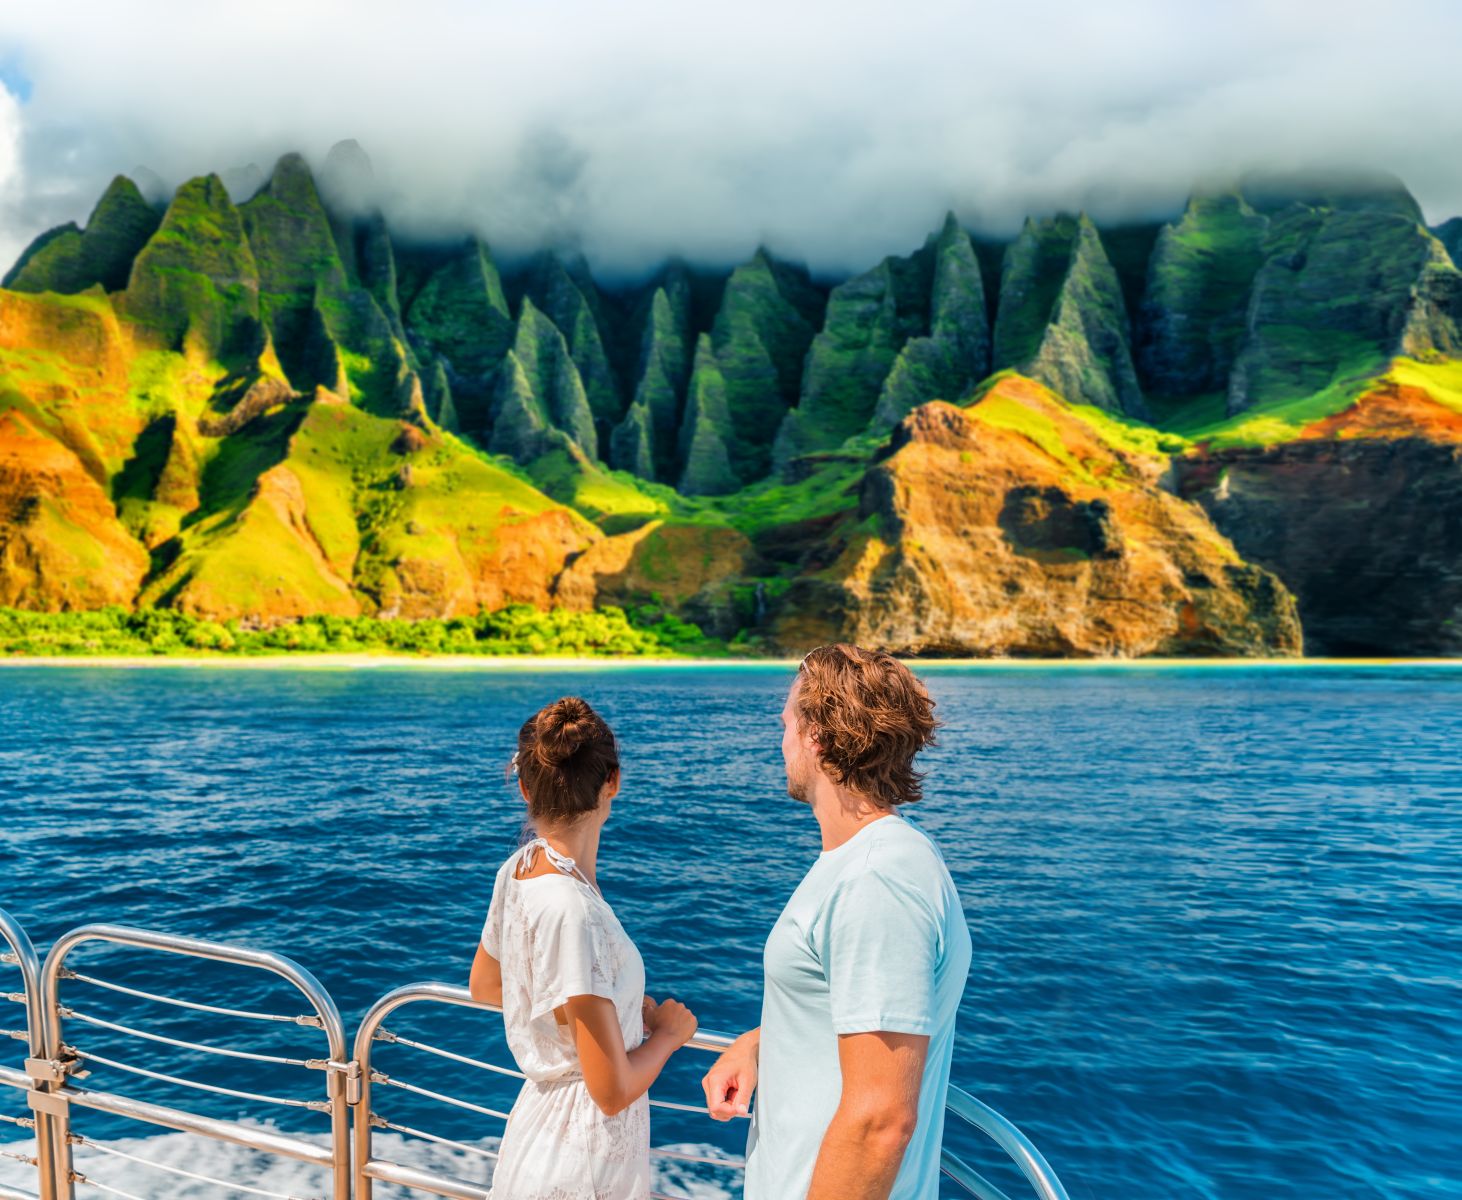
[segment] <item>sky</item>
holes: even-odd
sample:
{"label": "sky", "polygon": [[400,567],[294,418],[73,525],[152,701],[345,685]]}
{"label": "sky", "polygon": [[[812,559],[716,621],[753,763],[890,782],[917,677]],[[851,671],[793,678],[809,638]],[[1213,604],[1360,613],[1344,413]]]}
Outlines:
{"label": "sky", "polygon": [[1347,166],[1391,171],[1407,182],[1433,223],[1462,212],[1462,4],[1455,0],[1307,0],[1026,0],[1022,5],[946,0],[738,0],[737,4],[650,0],[390,0],[129,0],[127,4],[0,0],[0,267],[8,266],[36,233],[69,219],[82,223],[111,176],[144,168],[165,192],[192,175],[271,163],[293,149],[318,164],[337,140],[356,138],[373,161],[379,201],[396,229],[422,237],[475,229],[507,259],[547,245],[581,250],[601,274],[632,276],[675,254],[709,265],[742,262],[760,243],[825,275],[853,271],[916,247],[949,209],[974,231],[1009,235],[1025,216],[1084,209],[1107,223],[1172,216],[1194,184],[1255,168]]}

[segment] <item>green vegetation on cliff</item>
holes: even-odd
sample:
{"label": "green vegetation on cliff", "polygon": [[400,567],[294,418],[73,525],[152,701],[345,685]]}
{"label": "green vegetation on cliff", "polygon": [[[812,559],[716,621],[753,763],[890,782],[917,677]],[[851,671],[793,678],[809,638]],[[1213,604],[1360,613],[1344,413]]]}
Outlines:
{"label": "green vegetation on cliff", "polygon": [[[1301,208],[1272,219],[1265,245],[1266,261],[1256,276],[1247,319],[1248,335],[1228,383],[1228,409],[1231,414],[1278,402],[1295,402],[1344,384],[1345,380],[1380,372],[1388,359],[1408,348],[1407,339],[1415,339],[1417,350],[1446,352],[1459,346],[1456,321],[1462,317],[1462,287],[1439,242],[1420,224],[1403,216],[1360,209],[1332,210]],[[1437,283],[1445,296],[1440,310],[1427,303]],[[1444,293],[1451,276],[1451,295]]]}
{"label": "green vegetation on cliff", "polygon": [[1060,216],[1040,222],[1029,221],[1006,253],[994,334],[994,366],[998,369],[1012,367],[1040,380],[1072,401],[1137,416],[1147,415],[1131,352],[1132,330],[1120,283],[1093,223],[1084,215],[1076,218]]}
{"label": "green vegetation on cliff", "polygon": [[116,606],[78,613],[40,613],[0,607],[0,656],[120,656],[253,657],[297,653],[377,653],[415,655],[668,657],[725,653],[693,625],[649,610],[629,615],[614,606],[587,613],[516,605],[489,612],[447,619],[395,620],[369,617],[309,616],[263,628],[248,627],[236,619],[213,621],[166,609],[149,608],[131,612]]}
{"label": "green vegetation on cliff", "polygon": [[624,408],[591,300],[584,289],[593,285],[575,278],[555,254],[547,254],[540,257],[529,279],[528,295],[536,306],[561,332],[580,379],[593,420],[605,429],[620,418]]}
{"label": "green vegetation on cliff", "polygon": [[442,262],[437,254],[403,258],[403,298],[407,324],[443,365],[452,390],[455,414],[462,430],[484,439],[492,426],[489,411],[493,375],[513,341],[515,330],[497,268],[486,246],[474,236]]}
{"label": "green vegetation on cliff", "polygon": [[98,285],[110,293],[125,288],[134,258],[160,225],[160,215],[146,202],[131,179],[119,175],[111,182],[89,217],[83,232],[72,223],[44,234],[4,277],[3,286],[14,291],[73,293]]}
{"label": "green vegetation on cliff", "polygon": [[217,175],[188,180],[175,194],[158,229],[137,256],[122,305],[128,317],[155,332],[166,349],[182,349],[186,340],[208,357],[230,358],[259,347],[259,275],[253,249],[246,237],[241,217]]}
{"label": "green vegetation on cliff", "polygon": [[1138,359],[1155,392],[1163,396],[1195,395],[1224,389],[1245,332],[1245,319],[1254,278],[1263,262],[1266,221],[1235,193],[1194,194],[1179,222],[1164,227],[1154,248],[1142,310],[1144,335],[1138,347]]}
{"label": "green vegetation on cliff", "polygon": [[719,431],[734,472],[744,483],[765,475],[771,462],[771,447],[781,419],[795,401],[800,385],[803,360],[821,319],[824,299],[808,280],[806,273],[774,260],[765,250],[759,250],[750,262],[732,271],[710,336],[716,364],[724,384],[727,426]]}

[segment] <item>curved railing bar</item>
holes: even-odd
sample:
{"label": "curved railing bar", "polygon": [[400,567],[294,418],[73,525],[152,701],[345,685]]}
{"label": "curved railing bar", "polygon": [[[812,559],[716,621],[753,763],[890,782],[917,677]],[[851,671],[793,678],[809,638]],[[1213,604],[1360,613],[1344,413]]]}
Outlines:
{"label": "curved railing bar", "polygon": [[[502,1007],[474,1000],[467,989],[438,982],[424,982],[399,987],[380,998],[369,1010],[355,1034],[354,1054],[360,1070],[360,1091],[355,1111],[354,1174],[357,1200],[370,1200],[373,1179],[460,1200],[474,1200],[487,1194],[481,1186],[370,1156],[372,1120],[369,1095],[373,1080],[414,1091],[420,1090],[396,1080],[376,1079],[371,1066],[372,1048],[377,1041],[401,1042],[436,1052],[436,1048],[413,1042],[382,1030],[385,1019],[403,1006],[421,1001],[432,1001],[500,1014]],[[948,1090],[947,1109],[994,1140],[1016,1164],[1041,1200],[1070,1200],[1053,1170],[1023,1133],[998,1112],[952,1084]],[[1003,1191],[946,1149],[941,1156],[941,1171],[978,1200],[1010,1200]],[[692,1048],[718,1054],[733,1043],[733,1036],[709,1030],[701,1030],[686,1044]],[[715,1163],[735,1168],[738,1162]],[[454,1099],[430,1093],[435,1099]],[[673,1152],[664,1157],[681,1157]]]}
{"label": "curved railing bar", "polygon": [[[0,1083],[42,1092],[59,1090],[68,1102],[287,1156],[333,1170],[336,1197],[348,1197],[353,1179],[358,1200],[369,1200],[373,1179],[460,1200],[488,1200],[489,1193],[481,1185],[369,1156],[372,1122],[393,1127],[369,1113],[372,1080],[420,1090],[376,1075],[371,1070],[371,1048],[376,1040],[396,1041],[470,1065],[494,1069],[492,1065],[396,1036],[382,1028],[385,1018],[408,1003],[431,1001],[497,1013],[501,1007],[473,1000],[466,988],[433,982],[406,985],[378,999],[356,1031],[353,1059],[348,1060],[345,1030],[334,1001],[309,971],[279,954],[109,924],[84,925],[65,934],[41,963],[28,937],[13,918],[0,909],[0,937],[12,948],[5,958],[20,966],[25,986],[26,1035],[33,1059],[58,1059],[63,1052],[62,1019],[75,1014],[59,1005],[59,980],[74,976],[122,991],[135,991],[77,975],[64,966],[66,958],[81,943],[96,941],[204,958],[268,971],[292,984],[315,1008],[315,1016],[288,1018],[230,1010],[217,1011],[319,1027],[329,1042],[328,1061],[307,1060],[304,1065],[330,1068],[328,1109],[332,1119],[331,1149],[282,1134],[237,1127],[232,1123],[65,1083],[48,1085],[29,1063],[25,1075],[0,1066]],[[1067,1194],[1046,1160],[1018,1128],[984,1103],[953,1085],[948,1088],[947,1109],[996,1142],[1015,1163],[1041,1200],[1068,1200]],[[978,1200],[1010,1200],[1003,1191],[945,1149],[940,1162],[943,1173]],[[732,1036],[701,1029],[687,1045],[716,1054],[732,1044]],[[45,1136],[55,1146],[57,1127],[37,1110],[38,1153],[45,1159]],[[351,1148],[346,1108],[355,1106],[356,1144]],[[27,1194],[0,1188],[0,1200],[35,1200]],[[214,1011],[210,1008],[136,991],[136,995]],[[61,1129],[66,1171],[60,1177],[69,1178],[69,1150]],[[471,1107],[451,1097],[428,1093],[434,1097]],[[735,1167],[741,1164],[729,1159],[713,1165]],[[683,1153],[667,1152],[665,1157],[684,1158]],[[661,1107],[690,1108],[659,1102]]]}
{"label": "curved railing bar", "polygon": [[356,1200],[371,1200],[373,1181],[387,1182],[460,1200],[487,1200],[488,1191],[479,1185],[373,1157],[371,1153],[372,1133],[371,1101],[373,1077],[372,1051],[384,1021],[402,1006],[421,1001],[431,1001],[492,1013],[501,1013],[501,1006],[474,1000],[467,989],[436,982],[408,984],[386,993],[370,1007],[356,1031],[353,1052],[359,1071],[358,1094],[352,1097],[354,1108],[354,1126],[352,1171]]}
{"label": "curved railing bar", "polygon": [[951,1083],[948,1088],[947,1109],[995,1141],[1014,1162],[1042,1200],[1069,1200],[1065,1189],[1047,1162],[1034,1145],[1013,1123],[989,1106]]}
{"label": "curved railing bar", "polygon": [[62,935],[44,959],[41,978],[42,992],[46,999],[45,1014],[47,1033],[55,1045],[60,1046],[61,1016],[57,994],[61,970],[67,956],[82,943],[96,941],[224,962],[271,972],[289,982],[309,1000],[327,1038],[332,1060],[343,1061],[348,1050],[343,1022],[335,1002],[311,972],[291,959],[277,953],[111,924],[98,923],[80,926]]}
{"label": "curved railing bar", "polygon": [[993,1184],[947,1149],[941,1151],[941,1172],[957,1183],[968,1194],[979,1200],[1010,1200],[1006,1193]]}
{"label": "curved railing bar", "polygon": [[44,1023],[42,1018],[40,981],[41,961],[29,937],[16,919],[4,909],[0,907],[0,937],[10,948],[9,952],[22,975],[24,1000],[27,1023],[27,1042],[31,1057],[44,1057]]}
{"label": "curved railing bar", "polygon": [[[343,1070],[327,1074],[327,1088],[332,1150],[327,1152],[336,1200],[346,1200],[350,1195],[350,1124],[344,1074],[348,1050],[343,1021],[334,1000],[311,972],[293,960],[272,952],[106,923],[94,923],[77,927],[60,936],[42,963],[40,980],[45,1028],[44,1042],[56,1059],[62,1052],[62,1008],[58,991],[68,956],[84,943],[100,942],[188,957],[202,958],[269,972],[291,984],[311,1005],[327,1040],[329,1061]],[[133,1110],[139,1119],[150,1120],[140,1114],[154,1107],[156,1116],[168,1118],[152,1122],[178,1127],[177,1116],[187,1116],[175,1110],[143,1105],[124,1097],[114,1098],[142,1106]],[[68,1086],[64,1090],[75,1102],[80,1100]],[[220,1136],[215,1127],[209,1136]]]}
{"label": "curved railing bar", "polygon": [[[0,937],[10,949],[5,957],[17,966],[21,974],[23,1002],[26,1015],[26,1044],[30,1060],[42,1060],[48,1057],[41,984],[42,965],[31,939],[16,919],[4,909],[0,909]],[[34,1115],[38,1183],[43,1184],[47,1165],[52,1171],[70,1168],[70,1155],[63,1126],[53,1117],[38,1111]],[[17,1191],[10,1193],[0,1192],[0,1200],[10,1196],[31,1200],[27,1193]],[[26,1073],[24,1087],[29,1093],[36,1086]]]}

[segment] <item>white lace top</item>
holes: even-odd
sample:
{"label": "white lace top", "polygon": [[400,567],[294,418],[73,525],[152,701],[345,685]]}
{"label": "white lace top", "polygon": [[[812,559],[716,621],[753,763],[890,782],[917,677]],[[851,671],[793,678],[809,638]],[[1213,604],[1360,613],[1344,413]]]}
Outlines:
{"label": "white lace top", "polygon": [[558,1023],[553,1012],[573,996],[594,995],[614,1003],[627,1049],[638,1047],[644,1039],[643,1010],[645,979],[643,960],[610,907],[594,887],[571,874],[514,877],[527,846],[499,869],[481,939],[483,948],[502,964],[504,1030],[515,1060],[528,1079],[511,1114],[494,1177],[494,1196],[509,1200],[638,1200],[649,1195],[649,1110],[646,1096],[610,1118],[589,1097],[569,1028]]}

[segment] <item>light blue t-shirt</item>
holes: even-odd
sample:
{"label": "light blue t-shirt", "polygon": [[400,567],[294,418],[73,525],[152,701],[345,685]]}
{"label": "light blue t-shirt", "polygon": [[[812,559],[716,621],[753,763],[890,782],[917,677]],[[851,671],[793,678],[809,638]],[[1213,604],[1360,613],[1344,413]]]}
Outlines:
{"label": "light blue t-shirt", "polygon": [[889,1200],[937,1200],[940,1173],[939,1162],[956,1015],[971,961],[971,939],[952,879],[935,844],[896,813],[871,822],[839,847],[822,853],[789,900],[767,940],[758,1086],[748,1145],[744,1200],[802,1200],[809,1187],[818,1150],[842,1094],[837,1036],[874,1031],[927,1035],[930,1039],[916,1125]]}

